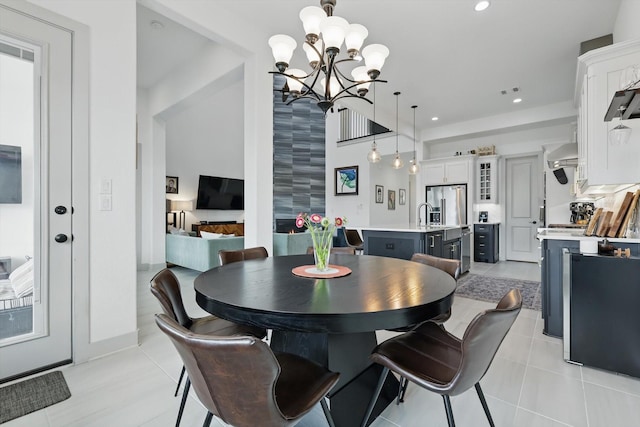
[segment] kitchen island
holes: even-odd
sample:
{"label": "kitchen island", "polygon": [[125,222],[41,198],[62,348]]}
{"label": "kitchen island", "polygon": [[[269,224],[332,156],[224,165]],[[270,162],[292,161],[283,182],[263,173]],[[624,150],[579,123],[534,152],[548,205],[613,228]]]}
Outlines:
{"label": "kitchen island", "polygon": [[470,232],[468,226],[444,226],[440,225],[425,227],[427,226],[403,225],[377,226],[361,227],[364,243],[364,254],[374,255],[404,259],[410,259],[414,253],[422,253],[445,258],[461,260],[462,266],[462,273],[468,271],[470,264]]}

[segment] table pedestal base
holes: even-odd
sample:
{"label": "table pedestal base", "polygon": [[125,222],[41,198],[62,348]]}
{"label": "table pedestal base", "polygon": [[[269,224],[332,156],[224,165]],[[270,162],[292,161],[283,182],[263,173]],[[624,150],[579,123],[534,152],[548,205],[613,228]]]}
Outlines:
{"label": "table pedestal base", "polygon": [[[370,353],[377,344],[375,332],[370,332],[347,334],[331,334],[285,331],[273,331],[270,345],[273,350],[296,354],[315,361],[333,371],[341,374],[340,379],[329,395],[331,412],[337,427],[352,427],[360,425],[376,387],[382,367],[371,363],[369,359]],[[370,420],[373,421],[394,399],[398,391],[399,383],[393,375],[388,376]]]}

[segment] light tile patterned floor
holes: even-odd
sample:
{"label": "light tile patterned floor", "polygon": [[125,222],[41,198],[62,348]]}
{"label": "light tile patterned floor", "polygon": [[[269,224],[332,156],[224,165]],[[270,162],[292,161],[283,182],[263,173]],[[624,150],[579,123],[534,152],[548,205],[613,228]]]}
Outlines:
{"label": "light tile patterned floor", "polygon": [[[567,364],[562,359],[562,341],[542,335],[542,320],[538,311],[523,310],[501,347],[489,371],[481,382],[497,427],[624,427],[640,425],[640,380],[603,371]],[[6,427],[27,426],[135,426],[162,427],[174,426],[179,400],[172,395],[182,364],[174,348],[153,322],[153,314],[161,311],[148,289],[148,283],[154,272],[140,272],[138,276],[138,324],[140,331],[140,345],[84,364],[62,368],[73,396],[64,402],[7,423]],[[441,397],[410,384],[404,404],[389,406],[374,423],[374,427],[413,427],[424,426],[443,427],[447,425]],[[540,270],[536,264],[513,262],[500,262],[496,264],[472,263],[472,273],[484,275],[539,280]],[[452,399],[456,425],[474,427],[488,425],[474,389]],[[459,336],[477,313],[494,305],[462,298],[455,298],[452,317],[446,324],[447,329]],[[192,282],[197,273],[186,269],[174,268],[182,283],[183,296],[189,312],[196,316],[205,313],[196,305]],[[201,426],[207,412],[192,395],[187,404],[182,426]],[[298,425],[306,427],[326,425],[320,409],[316,408]],[[377,334],[380,340],[390,337],[393,333],[382,331]],[[220,427],[226,425],[214,418],[213,426]]]}

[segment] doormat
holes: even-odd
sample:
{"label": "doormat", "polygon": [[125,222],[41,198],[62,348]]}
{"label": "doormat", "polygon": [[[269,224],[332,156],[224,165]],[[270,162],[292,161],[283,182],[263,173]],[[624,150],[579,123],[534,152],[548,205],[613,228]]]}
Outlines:
{"label": "doormat", "polygon": [[468,273],[459,279],[456,291],[456,295],[472,299],[496,303],[511,289],[515,288],[521,291],[523,302],[523,307],[540,311],[541,309],[541,283],[536,281],[530,281],[515,279],[477,275]]}
{"label": "doormat", "polygon": [[55,371],[50,373],[6,386],[0,388],[0,424],[52,405],[67,399],[71,396],[70,392],[63,375],[61,371]]}

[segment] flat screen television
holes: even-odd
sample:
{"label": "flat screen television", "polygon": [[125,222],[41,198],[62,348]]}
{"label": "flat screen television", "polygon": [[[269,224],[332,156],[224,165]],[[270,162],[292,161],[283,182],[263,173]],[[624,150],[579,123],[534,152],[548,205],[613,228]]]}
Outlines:
{"label": "flat screen television", "polygon": [[0,145],[0,203],[5,204],[18,204],[22,203],[22,182],[21,159],[21,147],[17,146]]}
{"label": "flat screen television", "polygon": [[216,177],[200,175],[199,180],[198,191],[196,203],[196,209],[223,210],[244,210],[244,180],[239,179]]}

